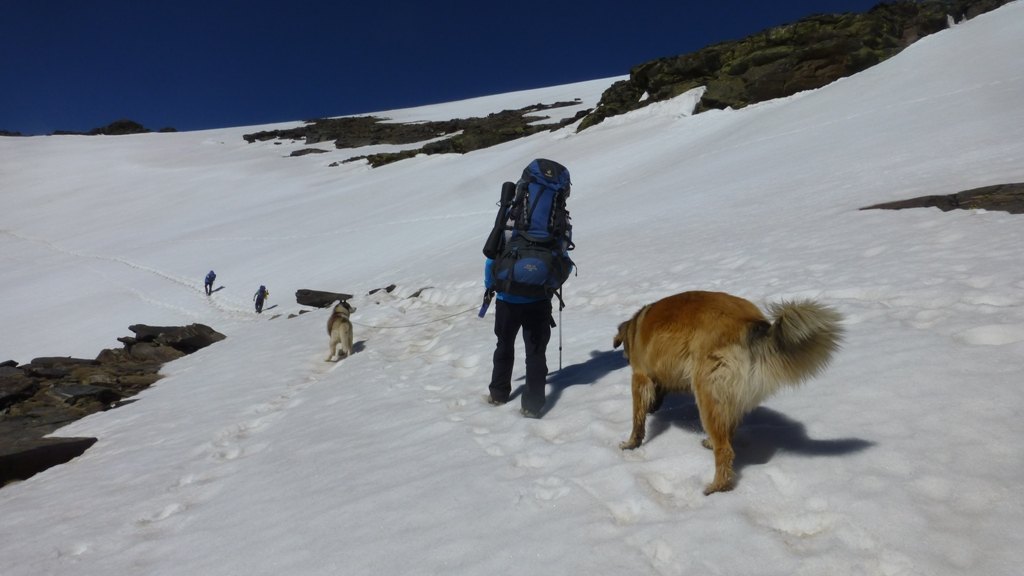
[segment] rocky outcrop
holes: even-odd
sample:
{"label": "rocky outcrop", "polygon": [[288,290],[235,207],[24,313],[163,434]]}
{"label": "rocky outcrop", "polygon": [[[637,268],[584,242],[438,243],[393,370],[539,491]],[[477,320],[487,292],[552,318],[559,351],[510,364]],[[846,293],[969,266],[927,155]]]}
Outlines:
{"label": "rocky outcrop", "polygon": [[950,18],[961,20],[998,8],[1011,0],[932,0],[921,2],[880,3],[866,13],[815,15],[790,24],[769,29],[741,40],[712,45],[695,52],[656,60],[638,65],[631,69],[629,79],[617,82],[607,89],[595,110],[581,122],[580,131],[609,117],[631,111],[652,103],[669,99],[700,86],[706,87],[695,113],[710,109],[741,108],[753,103],[788,96],[801,91],[822,87],[840,78],[854,74],[891,57],[917,40],[947,27]]}
{"label": "rocky outcrop", "polygon": [[64,357],[39,357],[22,366],[13,361],[0,362],[0,486],[10,481],[22,479],[79,455],[96,440],[91,438],[42,438],[47,434],[88,414],[113,408],[128,402],[129,398],[156,382],[161,377],[159,371],[164,363],[223,340],[225,336],[204,325],[194,324],[183,327],[163,327],[138,324],[129,328],[136,336],[119,338],[123,348],[102,350],[95,359]]}
{"label": "rocky outcrop", "polygon": [[302,127],[280,130],[264,131],[242,135],[248,143],[278,139],[303,141],[307,145],[333,141],[336,148],[354,148],[378,144],[408,144],[428,140],[455,130],[456,121],[434,122],[410,124],[392,123],[375,116],[320,119],[308,122]]}
{"label": "rocky outcrop", "polygon": [[[544,123],[545,117],[538,114],[543,110],[575,105],[579,102],[558,102],[549,104],[540,103],[516,110],[506,110],[483,117],[412,123],[396,123],[372,116],[351,117],[313,120],[298,128],[250,133],[242,137],[249,143],[278,139],[303,141],[307,145],[333,140],[336,149],[353,148],[382,144],[402,145],[423,142],[422,146],[407,151],[359,156],[345,161],[367,160],[372,166],[377,167],[420,154],[465,153],[499,144],[543,131],[557,129],[574,122],[585,115],[588,111],[582,111],[574,117],[556,122]],[[299,156],[309,152],[297,151],[290,155]]]}
{"label": "rocky outcrop", "polygon": [[318,308],[322,308],[330,306],[339,301],[346,301],[354,297],[350,294],[340,293],[307,289],[298,289],[295,294],[297,303],[301,305],[310,306]]}
{"label": "rocky outcrop", "polygon": [[193,324],[183,327],[150,326],[142,324],[130,325],[128,329],[137,335],[134,339],[126,338],[119,338],[131,355],[133,354],[138,344],[148,344],[159,347],[165,346],[183,354],[189,354],[226,338],[224,335],[203,324]]}
{"label": "rocky outcrop", "polygon": [[[630,79],[616,82],[605,91],[597,107],[560,122],[544,123],[539,111],[579,103],[575,102],[542,103],[516,110],[507,110],[485,117],[403,124],[372,116],[312,120],[297,128],[259,132],[243,135],[248,143],[273,139],[301,141],[308,145],[332,140],[336,148],[354,148],[379,144],[403,145],[424,142],[416,149],[348,158],[345,162],[365,160],[376,167],[420,154],[465,153],[578,122],[581,131],[608,118],[677,96],[694,88],[705,87],[695,113],[713,109],[736,108],[824,86],[840,78],[854,74],[891,57],[918,39],[948,27],[950,19],[958,21],[998,8],[1012,0],[929,0],[882,3],[863,14],[818,14],[790,24],[772,28],[740,40],[715,44],[691,53],[645,62],[630,69]],[[292,156],[319,153],[320,149],[292,152]]]}
{"label": "rocky outcrop", "polygon": [[[9,482],[28,478],[43,470],[65,463],[81,455],[96,442],[97,438],[75,438],[49,438],[31,439],[24,442],[19,450],[9,451],[0,451],[0,487]],[[6,438],[5,443],[10,441]]]}
{"label": "rocky outcrop", "polygon": [[105,126],[92,129],[87,132],[80,132],[61,130],[54,131],[53,135],[88,135],[92,136],[99,135],[123,135],[148,133],[152,131],[137,122],[126,119],[121,119],[113,122]]}
{"label": "rocky outcrop", "polygon": [[[87,135],[91,136],[102,135],[122,135],[150,133],[152,131],[141,124],[132,120],[126,119],[119,119],[105,126],[95,128],[86,132],[81,132],[62,130],[53,131],[53,135]],[[172,127],[164,127],[157,132],[166,133],[178,131]]]}
{"label": "rocky outcrop", "polygon": [[1024,183],[1013,183],[977,188],[948,195],[932,195],[897,201],[878,204],[861,208],[862,210],[875,209],[884,209],[897,210],[909,208],[936,207],[943,211],[949,211],[957,209],[982,209],[996,211],[1003,211],[1013,214],[1024,214]]}
{"label": "rocky outcrop", "polygon": [[305,148],[303,149],[297,150],[290,153],[289,157],[299,157],[311,154],[320,154],[329,152],[323,149],[317,148]]}
{"label": "rocky outcrop", "polygon": [[139,123],[128,119],[121,119],[113,122],[105,126],[91,130],[86,134],[91,135],[116,135],[137,134],[147,133],[152,132]]}

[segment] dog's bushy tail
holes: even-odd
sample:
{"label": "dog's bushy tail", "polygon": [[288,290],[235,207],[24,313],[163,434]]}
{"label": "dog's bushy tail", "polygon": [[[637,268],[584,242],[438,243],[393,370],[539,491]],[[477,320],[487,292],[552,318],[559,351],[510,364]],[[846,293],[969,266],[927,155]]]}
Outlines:
{"label": "dog's bushy tail", "polygon": [[840,346],[844,332],[841,325],[842,317],[835,309],[812,300],[778,302],[769,306],[770,325],[751,332],[750,345],[755,370],[760,376],[759,380],[771,390],[785,384],[797,384],[822,372]]}

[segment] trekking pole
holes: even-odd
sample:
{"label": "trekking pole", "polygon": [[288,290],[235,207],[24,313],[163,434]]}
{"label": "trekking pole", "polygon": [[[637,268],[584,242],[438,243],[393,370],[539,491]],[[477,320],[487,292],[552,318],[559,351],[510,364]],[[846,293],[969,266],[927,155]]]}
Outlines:
{"label": "trekking pole", "polygon": [[558,297],[559,303],[558,311],[559,311],[558,327],[559,337],[559,372],[562,368],[562,353],[563,349],[562,330],[562,310],[564,307],[564,302],[562,298],[562,288],[560,287],[556,293]]}
{"label": "trekking pole", "polygon": [[562,368],[562,315],[562,308],[560,305],[559,310],[559,363],[559,372]]}

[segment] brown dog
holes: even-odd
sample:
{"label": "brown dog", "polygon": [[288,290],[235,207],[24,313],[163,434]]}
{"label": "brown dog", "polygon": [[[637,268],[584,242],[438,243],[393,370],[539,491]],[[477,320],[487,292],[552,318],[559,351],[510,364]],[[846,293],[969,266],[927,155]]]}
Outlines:
{"label": "brown dog", "polygon": [[658,406],[664,393],[689,391],[694,394],[702,425],[707,436],[703,445],[713,450],[715,458],[715,478],[705,489],[704,494],[730,490],[734,485],[732,438],[743,416],[785,385],[794,385],[823,371],[842,340],[841,316],[834,309],[810,300],[778,303],[770,306],[771,322],[750,301],[724,293],[693,291],[671,296],[643,307],[628,321],[620,325],[613,344],[617,348],[621,343],[632,370],[633,427],[630,438],[621,444],[621,449],[636,449],[644,440],[646,415]]}

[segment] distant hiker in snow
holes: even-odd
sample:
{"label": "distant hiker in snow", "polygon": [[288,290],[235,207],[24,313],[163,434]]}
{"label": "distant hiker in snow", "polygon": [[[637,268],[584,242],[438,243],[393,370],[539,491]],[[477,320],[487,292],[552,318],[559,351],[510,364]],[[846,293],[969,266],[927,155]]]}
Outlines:
{"label": "distant hiker in snow", "polygon": [[262,311],[265,300],[269,298],[269,292],[264,285],[261,285],[255,294],[253,299],[255,303],[255,308],[257,313],[261,313]]}
{"label": "distant hiker in snow", "polygon": [[554,324],[551,299],[556,294],[562,307],[560,287],[572,271],[573,263],[567,254],[572,248],[570,219],[565,203],[570,193],[570,175],[565,167],[551,160],[537,159],[530,163],[517,183],[506,182],[503,186],[501,203],[494,227],[484,247],[485,263],[485,300],[480,315],[485,314],[492,295],[497,294],[494,331],[497,339],[487,401],[494,405],[504,404],[510,399],[516,337],[522,328],[526,360],[526,383],[521,399],[521,413],[527,418],[540,418],[546,401],[546,350]]}
{"label": "distant hiker in snow", "polygon": [[206,293],[208,296],[212,294],[213,287],[216,277],[216,273],[212,270],[208,272],[205,278],[205,282],[204,284]]}

